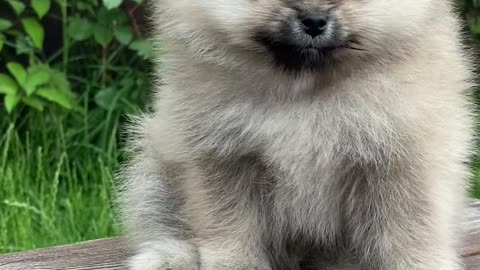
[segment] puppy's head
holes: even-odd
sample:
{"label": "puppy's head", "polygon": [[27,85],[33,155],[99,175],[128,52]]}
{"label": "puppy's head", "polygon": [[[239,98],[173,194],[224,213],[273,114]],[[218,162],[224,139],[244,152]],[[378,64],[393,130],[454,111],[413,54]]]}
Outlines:
{"label": "puppy's head", "polygon": [[439,15],[440,6],[445,7],[449,0],[267,0],[157,0],[167,15],[164,20],[164,28],[173,38],[178,38],[202,54],[214,53],[218,56],[226,56],[233,51],[261,61],[288,70],[296,70],[328,68],[329,64],[350,59],[372,59],[384,57],[394,54],[402,54],[427,33],[432,19]]}

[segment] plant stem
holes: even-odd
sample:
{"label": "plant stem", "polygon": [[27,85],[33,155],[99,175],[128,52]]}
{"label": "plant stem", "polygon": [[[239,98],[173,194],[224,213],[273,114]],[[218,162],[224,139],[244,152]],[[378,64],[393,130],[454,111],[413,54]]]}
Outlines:
{"label": "plant stem", "polygon": [[63,41],[63,64],[64,72],[67,73],[69,57],[69,46],[70,48],[67,32],[68,22],[68,18],[67,1],[69,0],[63,0],[61,5],[62,21],[63,27],[62,25],[63,31],[62,29]]}

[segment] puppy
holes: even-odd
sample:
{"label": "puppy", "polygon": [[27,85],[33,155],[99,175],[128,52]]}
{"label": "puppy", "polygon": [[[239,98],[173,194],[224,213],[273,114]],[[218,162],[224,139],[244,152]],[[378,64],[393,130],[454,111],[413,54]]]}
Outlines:
{"label": "puppy", "polygon": [[448,0],[153,0],[151,5],[155,30],[162,34],[157,43],[167,52],[158,60],[156,93],[153,112],[136,119],[130,135],[132,143],[131,160],[122,172],[119,199],[124,220],[136,252],[128,262],[132,270],[401,270],[463,270],[456,249],[460,237],[457,227],[463,209],[468,171],[467,163],[472,150],[472,107],[467,94],[471,84],[471,69],[459,38],[459,24]]}

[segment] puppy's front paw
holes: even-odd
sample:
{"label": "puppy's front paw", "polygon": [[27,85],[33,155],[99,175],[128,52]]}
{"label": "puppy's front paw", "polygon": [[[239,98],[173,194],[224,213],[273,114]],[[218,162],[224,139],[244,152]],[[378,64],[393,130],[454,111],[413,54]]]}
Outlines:
{"label": "puppy's front paw", "polygon": [[212,258],[207,260],[202,260],[201,265],[201,270],[271,270],[270,266],[255,263],[245,262],[232,261],[224,260],[223,258],[218,260]]}
{"label": "puppy's front paw", "polygon": [[269,264],[266,260],[262,260],[256,257],[242,254],[233,255],[228,253],[217,252],[210,250],[204,250],[200,249],[201,258],[200,269],[203,270],[272,270]]}
{"label": "puppy's front paw", "polygon": [[164,241],[160,241],[150,242],[143,244],[138,254],[130,258],[128,262],[129,266],[129,269],[134,270],[199,270],[199,263],[197,251],[193,245],[187,241],[179,240],[166,240]]}

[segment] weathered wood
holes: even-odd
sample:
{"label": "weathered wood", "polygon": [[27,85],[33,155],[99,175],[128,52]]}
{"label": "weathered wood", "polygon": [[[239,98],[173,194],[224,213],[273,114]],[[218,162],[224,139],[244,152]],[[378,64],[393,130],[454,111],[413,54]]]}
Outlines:
{"label": "weathered wood", "polygon": [[[109,270],[126,270],[125,259],[129,257],[129,253],[126,248],[126,242],[121,238],[113,238],[93,241],[60,247],[49,248],[28,252],[19,253],[0,256],[0,270],[92,270],[96,269]],[[467,214],[467,219],[464,226],[466,236],[463,247],[461,251],[467,270],[480,270],[480,202],[472,204]]]}
{"label": "weathered wood", "polygon": [[467,266],[466,270],[480,270],[480,202],[475,202],[477,203],[472,203],[470,208],[467,214],[467,219],[463,227],[465,232],[464,245],[463,244],[462,254],[464,258],[465,263]]}
{"label": "weathered wood", "polygon": [[111,239],[106,239],[91,241],[83,243],[65,246],[35,250],[30,252],[17,253],[0,256],[0,270],[47,270],[92,270],[96,269],[111,270],[126,270],[125,259],[129,256],[122,238],[113,238]]}

